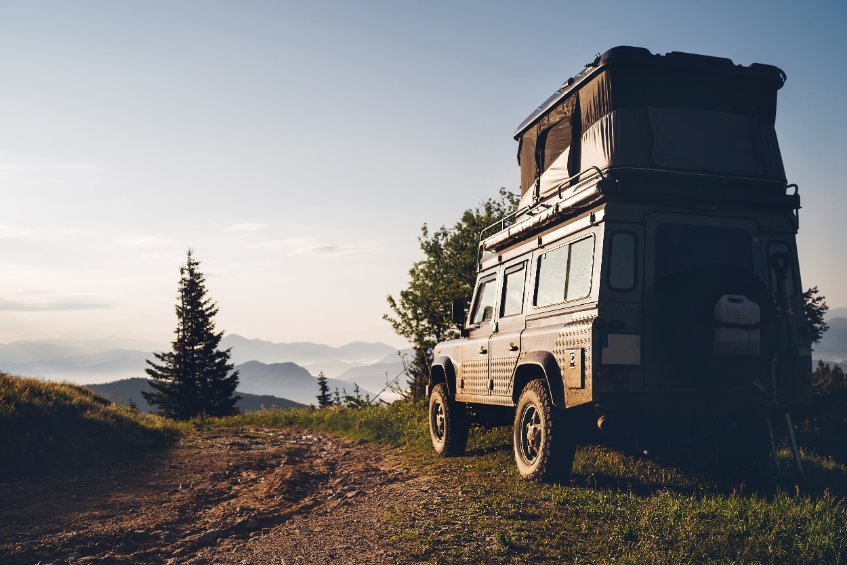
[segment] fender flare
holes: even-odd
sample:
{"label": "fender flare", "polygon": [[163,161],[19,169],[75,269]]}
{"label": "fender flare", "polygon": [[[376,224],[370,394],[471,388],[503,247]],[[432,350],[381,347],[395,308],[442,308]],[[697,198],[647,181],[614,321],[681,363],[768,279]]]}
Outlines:
{"label": "fender flare", "polygon": [[542,377],[546,380],[553,404],[560,408],[566,408],[564,383],[560,367],[553,354],[548,351],[534,351],[526,354],[520,361],[516,368],[513,380],[512,397],[513,402],[517,404],[521,393],[525,385],[531,380]]}
{"label": "fender flare", "polygon": [[456,392],[456,374],[454,362],[449,356],[444,355],[433,360],[430,370],[429,387],[428,394],[434,386],[439,383],[445,383],[451,396],[455,396]]}

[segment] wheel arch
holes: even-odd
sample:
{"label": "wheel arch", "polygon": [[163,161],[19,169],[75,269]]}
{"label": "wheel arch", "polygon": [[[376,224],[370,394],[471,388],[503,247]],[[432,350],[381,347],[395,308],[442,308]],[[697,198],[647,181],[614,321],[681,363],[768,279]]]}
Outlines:
{"label": "wheel arch", "polygon": [[456,389],[456,376],[454,363],[449,356],[441,356],[433,360],[430,372],[429,388],[428,393],[436,385],[443,382],[446,386],[450,395],[455,397]]}
{"label": "wheel arch", "polygon": [[527,353],[521,360],[516,368],[512,390],[512,400],[516,406],[521,393],[526,384],[535,379],[542,379],[546,382],[553,404],[560,408],[565,408],[565,397],[564,384],[560,368],[554,356],[549,351],[536,351]]}

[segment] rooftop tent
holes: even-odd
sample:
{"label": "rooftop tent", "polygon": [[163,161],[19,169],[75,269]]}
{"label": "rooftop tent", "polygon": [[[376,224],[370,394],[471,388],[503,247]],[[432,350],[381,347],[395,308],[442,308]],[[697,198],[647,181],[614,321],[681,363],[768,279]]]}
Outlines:
{"label": "rooftop tent", "polygon": [[518,159],[521,169],[521,195],[536,185],[539,196],[548,193],[568,179],[594,166],[604,170],[619,167],[633,167],[716,174],[786,181],[774,127],[777,91],[785,82],[785,74],[774,66],[756,64],[744,67],[726,59],[675,52],[664,55],[652,55],[646,48],[616,47],[606,52],[565,83],[518,127],[514,137],[519,141]]}

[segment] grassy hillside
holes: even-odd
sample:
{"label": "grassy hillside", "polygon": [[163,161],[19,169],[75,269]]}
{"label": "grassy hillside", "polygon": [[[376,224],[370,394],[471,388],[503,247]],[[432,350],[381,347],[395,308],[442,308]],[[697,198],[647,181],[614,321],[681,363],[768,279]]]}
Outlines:
{"label": "grassy hillside", "polygon": [[0,372],[0,476],[7,476],[62,466],[89,465],[106,458],[137,453],[166,444],[178,432],[177,424],[158,417],[142,414],[126,406],[115,405],[84,387],[13,376]]}
{"label": "grassy hillside", "polygon": [[422,406],[399,404],[359,410],[299,410],[259,412],[215,421],[214,425],[294,426],[331,431],[399,447],[408,461],[444,479],[445,494],[426,502],[415,516],[397,514],[388,527],[394,538],[413,558],[437,562],[522,561],[643,562],[847,562],[847,507],[842,497],[847,493],[847,467],[832,459],[806,453],[807,478],[801,487],[788,486],[770,498],[744,492],[701,475],[595,445],[579,448],[573,481],[566,485],[538,485],[520,481],[515,471],[510,444],[510,429],[473,430],[467,457],[440,460],[431,452]]}

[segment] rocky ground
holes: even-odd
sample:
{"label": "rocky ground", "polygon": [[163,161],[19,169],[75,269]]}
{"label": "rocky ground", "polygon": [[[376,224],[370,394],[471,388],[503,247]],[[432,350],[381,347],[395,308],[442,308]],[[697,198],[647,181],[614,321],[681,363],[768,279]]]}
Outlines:
{"label": "rocky ground", "polygon": [[47,477],[18,480],[0,484],[0,560],[4,563],[80,563],[95,562],[206,563],[240,563],[401,562],[407,560],[390,547],[387,531],[392,511],[411,512],[425,497],[434,496],[435,481],[415,473],[395,457],[374,446],[327,435],[276,429],[211,429],[189,435],[168,451],[152,454],[137,462],[75,474],[53,473]]}

